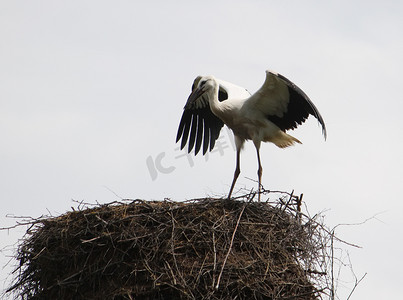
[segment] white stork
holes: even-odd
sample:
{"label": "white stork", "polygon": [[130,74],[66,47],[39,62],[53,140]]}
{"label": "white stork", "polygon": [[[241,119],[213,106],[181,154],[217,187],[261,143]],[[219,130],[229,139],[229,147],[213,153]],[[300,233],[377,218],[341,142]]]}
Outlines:
{"label": "white stork", "polygon": [[[258,164],[258,183],[260,192],[262,169],[259,151],[261,142],[272,142],[281,149],[302,142],[286,133],[286,130],[293,129],[304,122],[312,114],[321,125],[323,134],[326,140],[326,127],[321,115],[315,106],[304,92],[287,78],[275,72],[267,70],[264,85],[252,96],[246,89],[218,79],[212,76],[198,76],[194,81],[191,93],[186,103],[177,133],[176,142],[181,139],[181,150],[188,142],[188,153],[195,147],[195,156],[200,151],[203,141],[203,156],[209,150],[213,149],[222,127],[225,123],[234,133],[236,149],[236,167],[228,198],[230,198],[240,171],[240,152],[246,139],[252,140],[256,148]],[[258,195],[260,201],[260,193]]]}

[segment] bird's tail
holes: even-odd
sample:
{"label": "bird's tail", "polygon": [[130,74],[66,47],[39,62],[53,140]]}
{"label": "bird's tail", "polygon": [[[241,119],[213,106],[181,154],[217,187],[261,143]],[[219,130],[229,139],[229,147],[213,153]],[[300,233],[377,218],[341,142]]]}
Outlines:
{"label": "bird's tail", "polygon": [[273,143],[277,146],[281,148],[285,148],[293,145],[296,143],[302,144],[303,143],[294,137],[282,131],[279,131],[276,135],[270,138],[269,141]]}

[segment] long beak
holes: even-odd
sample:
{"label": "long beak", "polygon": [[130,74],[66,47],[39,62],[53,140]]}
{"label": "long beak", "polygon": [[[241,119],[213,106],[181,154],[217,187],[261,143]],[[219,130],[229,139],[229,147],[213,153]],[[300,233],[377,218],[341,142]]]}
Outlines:
{"label": "long beak", "polygon": [[[201,99],[206,90],[204,86],[194,89],[192,92],[189,96],[185,106],[185,109],[191,109],[196,108],[200,105],[199,103],[199,99]],[[203,104],[202,106],[204,106]]]}

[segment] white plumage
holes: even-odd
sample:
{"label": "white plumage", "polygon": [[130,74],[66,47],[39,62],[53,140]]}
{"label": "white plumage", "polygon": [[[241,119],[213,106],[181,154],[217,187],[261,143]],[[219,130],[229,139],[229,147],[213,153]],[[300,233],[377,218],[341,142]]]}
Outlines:
{"label": "white plumage", "polygon": [[252,140],[256,148],[258,163],[258,182],[260,191],[262,170],[259,151],[261,142],[271,142],[281,148],[287,147],[302,142],[286,133],[286,130],[293,129],[304,122],[312,114],[318,121],[322,127],[322,131],[326,140],[326,129],[325,124],[318,110],[305,93],[292,82],[280,74],[270,71],[266,71],[266,78],[262,87],[252,95],[245,89],[228,82],[223,81],[211,76],[199,76],[193,81],[192,92],[187,100],[178,130],[176,141],[181,140],[181,150],[188,144],[188,153],[195,147],[195,155],[199,152],[203,143],[203,156],[209,150],[213,149],[222,127],[225,123],[234,133],[236,148],[236,167],[228,198],[230,198],[237,179],[240,173],[240,152],[245,140]]}

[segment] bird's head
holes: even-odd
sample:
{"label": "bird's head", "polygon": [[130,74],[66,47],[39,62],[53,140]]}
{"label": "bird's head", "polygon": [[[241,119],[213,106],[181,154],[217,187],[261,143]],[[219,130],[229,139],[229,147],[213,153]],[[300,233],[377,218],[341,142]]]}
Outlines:
{"label": "bird's head", "polygon": [[208,90],[207,89],[215,86],[218,85],[218,84],[214,76],[210,75],[208,76],[200,76],[196,77],[193,83],[192,87],[192,91],[193,93],[196,89],[200,88],[204,90]]}
{"label": "bird's head", "polygon": [[219,87],[218,83],[214,77],[210,75],[211,76],[198,76],[194,81],[192,87],[192,91],[184,108],[191,108],[195,107],[199,108],[208,105],[210,97],[214,97],[214,95]]}

